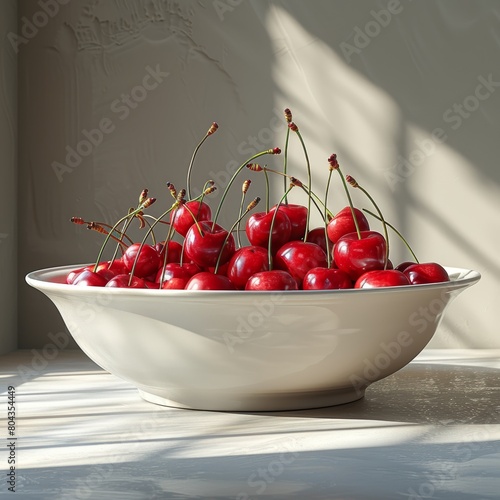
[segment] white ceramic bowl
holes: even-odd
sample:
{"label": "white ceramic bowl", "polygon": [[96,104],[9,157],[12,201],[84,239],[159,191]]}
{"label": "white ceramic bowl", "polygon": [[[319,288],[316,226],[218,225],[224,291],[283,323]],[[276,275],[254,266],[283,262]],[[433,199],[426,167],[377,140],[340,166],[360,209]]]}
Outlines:
{"label": "white ceramic bowl", "polygon": [[124,289],[70,286],[64,283],[66,274],[77,266],[66,266],[31,272],[26,279],[28,283],[48,296],[57,307],[76,342],[89,357],[104,369],[134,385],[144,399],[157,404],[186,408],[226,411],[270,411],[315,408],[350,402],[362,397],[370,384],[395,372],[411,361],[432,338],[447,306],[460,292],[480,279],[480,273],[465,269],[447,268],[452,282],[445,283],[370,289],[323,291],[252,292]]}

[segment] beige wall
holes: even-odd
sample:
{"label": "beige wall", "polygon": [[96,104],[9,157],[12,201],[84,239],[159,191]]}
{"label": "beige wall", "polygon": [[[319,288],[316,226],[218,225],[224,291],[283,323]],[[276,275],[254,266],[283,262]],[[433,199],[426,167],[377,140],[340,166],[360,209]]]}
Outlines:
{"label": "beige wall", "polygon": [[16,236],[17,216],[16,211],[17,187],[17,56],[15,52],[7,41],[8,34],[17,32],[17,5],[16,0],[5,0],[0,3],[0,84],[0,354],[6,353],[15,349],[17,344],[17,280],[16,269],[17,261]]}
{"label": "beige wall", "polygon": [[[59,1],[45,22],[39,2],[20,0],[20,19],[39,22],[20,50],[20,204],[20,275],[41,267],[93,261],[101,238],[67,222],[72,215],[111,222],[133,205],[144,186],[161,200],[167,200],[166,180],[183,187],[185,169],[195,144],[215,119],[221,128],[205,147],[196,166],[194,185],[199,188],[209,176],[224,185],[229,171],[258,149],[284,144],[283,107],[290,106],[308,146],[314,170],[314,188],[323,193],[327,156],[336,151],[345,172],[355,176],[379,202],[387,219],[399,227],[413,245],[421,260],[480,270],[482,281],[457,299],[432,343],[434,347],[500,347],[497,325],[500,284],[499,244],[500,180],[500,133],[499,2],[490,1],[447,0],[427,2],[397,1],[251,1],[83,0]],[[55,310],[41,294],[21,284],[20,299],[20,347],[43,347],[50,333],[64,328]],[[295,140],[291,149],[291,170],[305,178],[303,154]],[[332,187],[331,207],[335,211],[346,204],[337,180]],[[235,209],[225,212],[224,224],[235,220],[238,188],[228,202]],[[394,240],[393,261],[409,257],[401,244]],[[369,207],[363,198],[354,193],[357,204]],[[262,182],[255,180],[255,193],[261,194]],[[81,157],[68,152],[79,149]]]}

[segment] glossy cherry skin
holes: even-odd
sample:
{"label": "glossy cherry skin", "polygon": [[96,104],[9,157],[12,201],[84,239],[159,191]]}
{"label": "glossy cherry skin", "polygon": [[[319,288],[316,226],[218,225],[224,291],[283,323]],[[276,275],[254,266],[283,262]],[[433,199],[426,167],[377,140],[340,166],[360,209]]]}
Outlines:
{"label": "glossy cherry skin", "polygon": [[193,215],[197,221],[209,221],[211,218],[211,211],[210,206],[203,202],[192,200],[180,205],[177,209],[170,212],[170,221],[176,231],[183,236],[186,236],[189,229],[195,222]]}
{"label": "glossy cherry skin", "polygon": [[106,283],[106,287],[125,288],[147,288],[146,280],[134,275],[132,278],[130,285],[129,286],[130,274],[122,274],[116,276]]}
{"label": "glossy cherry skin", "polygon": [[361,239],[358,239],[357,233],[350,233],[341,237],[335,244],[333,255],[336,266],[344,271],[355,281],[363,274],[368,271],[375,270],[380,270],[384,268],[386,257],[386,242],[383,235],[375,231],[361,231]]}
{"label": "glossy cherry skin", "polygon": [[273,210],[266,212],[255,213],[247,219],[245,231],[251,246],[259,246],[268,249],[269,234],[271,229],[271,225],[275,212],[276,216],[273,225],[271,240],[271,252],[274,254],[282,245],[290,240],[292,229],[291,223],[289,218],[284,211],[280,208],[277,213]]}
{"label": "glossy cherry skin", "polygon": [[75,280],[84,270],[88,269],[89,268],[82,267],[80,268],[75,269],[71,271],[70,271],[66,277],[66,283],[69,284],[73,284]]}
{"label": "glossy cherry skin", "polygon": [[[179,263],[168,263],[164,268],[159,270],[156,276],[155,282],[159,285],[160,281],[162,281],[162,289],[184,289],[190,278],[202,270],[194,264],[188,263],[181,264]],[[161,279],[163,274],[163,280]]]}
{"label": "glossy cherry skin", "polygon": [[[156,249],[150,245],[144,244],[142,247],[134,269],[134,276],[144,278],[155,274],[160,266],[161,264],[159,255]],[[127,248],[122,258],[128,272],[131,272],[134,262],[139,251],[140,245],[139,243],[134,243]]]}
{"label": "glossy cherry skin", "polygon": [[394,269],[404,272],[406,268],[407,268],[412,265],[416,263],[415,262],[405,261],[397,265]]}
{"label": "glossy cherry skin", "polygon": [[404,273],[408,278],[411,284],[437,283],[451,281],[447,272],[439,263],[429,262],[431,263],[421,263],[408,266],[404,271]]}
{"label": "glossy cherry skin", "polygon": [[308,271],[304,277],[302,287],[305,290],[322,290],[345,289],[353,288],[353,284],[348,274],[341,270],[337,269],[318,267],[319,268],[314,268]]}
{"label": "glossy cherry skin", "polygon": [[71,285],[78,286],[92,286],[103,287],[107,284],[108,280],[103,276],[88,269],[85,269],[76,276]]}
{"label": "glossy cherry skin", "polygon": [[202,231],[201,234],[196,224],[192,226],[187,232],[184,244],[185,256],[194,263],[202,268],[214,267],[221,252],[220,265],[226,264],[235,252],[235,244],[233,236],[230,235],[225,243],[228,232],[216,223],[212,230],[213,221],[202,221],[198,223]]}
{"label": "glossy cherry skin", "polygon": [[263,271],[255,274],[246,282],[245,290],[252,291],[294,290],[299,289],[296,280],[288,272],[280,270],[270,270],[268,271]]}
{"label": "glossy cherry skin", "polygon": [[325,253],[320,246],[313,243],[298,241],[290,241],[281,247],[276,254],[274,261],[276,268],[286,271],[297,281],[298,286],[302,286],[303,279],[307,272],[314,268],[321,267],[327,268],[327,258]]}
{"label": "glossy cherry skin", "polygon": [[[325,233],[325,227],[318,227],[310,230],[307,236],[307,241],[316,244],[322,248],[325,253],[327,252],[327,237]],[[328,238],[328,251],[331,253],[333,250],[333,244]]]}
{"label": "glossy cherry skin", "polygon": [[269,262],[267,250],[261,247],[255,246],[247,246],[238,249],[232,257],[228,264],[227,271],[227,276],[235,286],[238,289],[244,289],[249,278],[256,273],[269,270]]}
{"label": "glossy cherry skin", "polygon": [[160,262],[163,264],[165,257],[165,253],[167,250],[167,263],[179,263],[181,258],[182,250],[182,245],[176,241],[170,240],[165,248],[165,242],[157,243],[154,248],[156,249],[160,257]]}
{"label": "glossy cherry skin", "polygon": [[195,275],[190,279],[186,285],[185,290],[235,290],[236,288],[226,276],[204,271]]}
{"label": "glossy cherry skin", "polygon": [[[330,242],[335,243],[344,235],[352,232],[356,232],[356,228],[350,206],[344,208],[333,217],[329,222],[327,226],[327,231]],[[366,231],[370,229],[368,221],[362,211],[356,208],[354,208],[360,231]]]}
{"label": "glossy cherry skin", "polygon": [[[288,217],[290,221],[291,225],[291,232],[289,240],[303,240],[305,233],[307,222],[307,218],[308,210],[306,206],[295,204],[288,204],[284,203],[280,205],[280,211],[283,211]],[[275,211],[277,204],[271,208],[271,211]]]}
{"label": "glossy cherry skin", "polygon": [[400,271],[392,269],[387,269],[385,270],[375,270],[366,272],[357,279],[354,285],[354,288],[370,288],[387,287],[409,285],[411,284],[408,278]]}

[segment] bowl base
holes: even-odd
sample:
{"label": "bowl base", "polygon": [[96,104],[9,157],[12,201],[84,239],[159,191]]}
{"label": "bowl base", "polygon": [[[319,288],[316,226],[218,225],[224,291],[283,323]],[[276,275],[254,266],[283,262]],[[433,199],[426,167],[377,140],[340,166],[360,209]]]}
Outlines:
{"label": "bowl base", "polygon": [[178,399],[171,399],[142,389],[138,389],[140,395],[144,400],[158,405],[185,409],[228,412],[266,412],[304,410],[333,406],[354,402],[364,397],[365,390],[350,388],[322,391],[270,394],[255,394],[231,397],[218,398],[199,393],[195,395],[191,394],[184,394]]}

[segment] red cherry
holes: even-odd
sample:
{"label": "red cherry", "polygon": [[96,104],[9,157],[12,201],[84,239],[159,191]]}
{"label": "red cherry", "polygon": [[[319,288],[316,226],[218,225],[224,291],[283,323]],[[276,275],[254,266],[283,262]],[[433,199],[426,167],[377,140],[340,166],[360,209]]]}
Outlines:
{"label": "red cherry", "polygon": [[275,213],[276,213],[271,237],[271,251],[273,254],[285,243],[289,241],[292,230],[292,226],[289,218],[284,211],[280,208],[277,213],[275,210],[264,212],[255,213],[247,219],[246,226],[246,234],[249,241],[252,246],[258,246],[267,249],[268,247],[269,235],[272,221]]}
{"label": "red cherry", "polygon": [[[174,289],[178,290],[181,289],[185,289],[186,285],[190,278],[178,278],[174,277],[167,281],[163,282],[161,289]],[[159,282],[157,285],[159,286]]]}
{"label": "red cherry", "polygon": [[439,263],[429,262],[431,263],[421,263],[408,266],[404,271],[404,273],[408,278],[411,284],[437,283],[451,281],[447,272]]}
{"label": "red cherry", "polygon": [[[134,270],[134,275],[143,278],[155,274],[161,264],[160,258],[155,248],[150,245],[144,244],[142,248]],[[128,272],[131,272],[135,260],[140,247],[140,243],[134,243],[127,248],[122,258]]]}
{"label": "red cherry", "polygon": [[186,257],[202,268],[215,267],[220,253],[221,253],[220,266],[229,261],[235,250],[235,243],[232,234],[227,238],[229,232],[217,224],[212,228],[213,222],[209,221],[201,221],[199,224],[202,234],[195,223],[187,232],[184,244]]}
{"label": "red cherry", "polygon": [[170,221],[176,231],[183,236],[186,236],[189,229],[195,222],[193,215],[197,221],[207,221],[211,219],[211,211],[210,206],[203,202],[193,200],[180,205],[177,210],[173,210],[170,214]]}
{"label": "red cherry", "polygon": [[320,246],[313,243],[300,241],[290,241],[282,246],[275,255],[275,264],[276,268],[286,271],[295,278],[299,286],[301,286],[305,275],[310,270],[317,267],[327,267],[327,258],[325,253]]}
{"label": "red cherry", "polygon": [[[310,230],[307,236],[307,241],[318,245],[322,248],[325,253],[327,253],[327,238],[325,234],[325,227],[318,227]],[[333,250],[333,244],[328,238],[328,247],[330,254]]]}
{"label": "red cherry", "polygon": [[[283,211],[288,217],[290,221],[291,225],[291,232],[289,240],[301,240],[304,238],[306,227],[308,210],[306,206],[295,204],[287,204],[285,203],[280,205],[280,211]],[[276,205],[271,208],[271,213],[276,209]]]}
{"label": "red cherry", "polygon": [[[182,251],[182,245],[176,241],[170,240],[167,246],[168,251],[167,256],[167,263],[173,262],[177,263],[180,262]],[[164,262],[165,252],[166,250],[164,241],[156,244],[154,248],[156,249],[160,257],[160,262],[162,263]]]}
{"label": "red cherry", "polygon": [[146,288],[146,280],[143,279],[135,275],[132,278],[130,285],[129,284],[130,278],[130,274],[121,274],[116,276],[106,283],[106,287],[125,288]]}
{"label": "red cherry", "polygon": [[356,232],[342,236],[334,245],[334,260],[338,268],[348,273],[353,281],[366,272],[373,270],[380,270],[384,268],[386,256],[386,241],[382,234],[374,231],[362,231],[360,240]]}
{"label": "red cherry", "polygon": [[[191,277],[200,272],[200,268],[194,264],[186,263],[182,264],[178,263],[168,263],[164,268],[159,270],[154,281],[158,284],[162,281],[162,288],[167,289],[171,288],[176,289],[183,289]],[[163,274],[163,280],[161,279]]]}
{"label": "red cherry", "polygon": [[375,270],[366,272],[357,279],[353,288],[371,288],[384,287],[410,285],[411,284],[408,278],[400,271],[392,269],[388,269],[384,270]]}
{"label": "red cherry", "polygon": [[227,277],[225,276],[204,271],[197,274],[190,279],[186,285],[185,290],[235,290],[235,287]]}
{"label": "red cherry", "polygon": [[317,267],[308,271],[304,277],[302,288],[305,290],[347,289],[353,287],[352,281],[347,273],[339,269]]}
{"label": "red cherry", "polygon": [[297,290],[298,288],[296,280],[286,271],[278,270],[272,270],[268,271],[263,271],[255,274],[246,282],[245,290],[256,291],[289,290]]}
{"label": "red cherry", "polygon": [[250,277],[258,272],[267,271],[269,268],[269,260],[267,250],[261,247],[255,246],[247,246],[239,249],[232,257],[228,264],[227,271],[227,275],[236,288],[240,289],[244,289],[247,282]]}
{"label": "red cherry", "polygon": [[405,269],[414,264],[416,263],[414,262],[406,261],[399,264],[394,268],[404,273]]}
{"label": "red cherry", "polygon": [[93,286],[102,287],[106,285],[108,281],[105,277],[88,269],[85,269],[77,275],[72,284],[76,286]]}
{"label": "red cherry", "polygon": [[[327,226],[328,237],[332,243],[336,243],[342,236],[349,233],[356,232],[356,227],[352,216],[351,207],[345,207],[331,219]],[[362,211],[356,208],[354,208],[356,218],[360,231],[366,231],[370,229],[368,221]]]}
{"label": "red cherry", "polygon": [[76,278],[86,269],[89,269],[87,268],[84,267],[76,269],[70,271],[66,277],[66,283],[69,284],[73,284]]}

